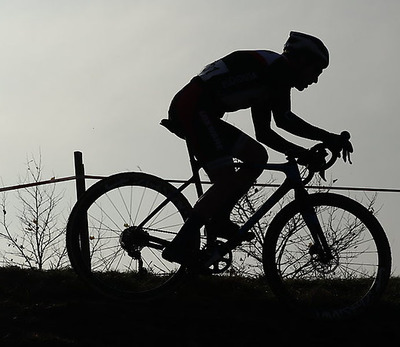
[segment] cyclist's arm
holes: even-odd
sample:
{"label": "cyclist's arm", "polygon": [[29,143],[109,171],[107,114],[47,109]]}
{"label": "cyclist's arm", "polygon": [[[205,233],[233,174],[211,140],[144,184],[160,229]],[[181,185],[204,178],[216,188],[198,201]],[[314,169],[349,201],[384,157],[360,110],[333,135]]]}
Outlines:
{"label": "cyclist's arm", "polygon": [[278,91],[277,95],[274,99],[272,110],[276,126],[297,136],[313,140],[322,141],[329,137],[330,133],[324,130],[314,126],[308,123],[293,113],[291,111],[290,89],[283,89]]}
{"label": "cyclist's arm", "polygon": [[290,111],[282,112],[278,112],[274,111],[274,119],[277,126],[297,136],[313,140],[324,141],[329,138],[332,134],[324,130],[310,124],[305,121]]}
{"label": "cyclist's arm", "polygon": [[288,151],[295,152],[300,152],[305,150],[305,149],[290,142],[286,140],[274,131],[271,128],[271,110],[264,105],[253,105],[251,108],[251,113],[255,131],[256,139],[267,146],[279,152],[283,153],[287,153]]}
{"label": "cyclist's arm", "polygon": [[333,134],[310,124],[291,112],[291,107],[290,88],[277,88],[277,92],[272,104],[272,110],[275,123],[278,127],[295,135],[305,138],[318,141],[325,141],[332,137]]}

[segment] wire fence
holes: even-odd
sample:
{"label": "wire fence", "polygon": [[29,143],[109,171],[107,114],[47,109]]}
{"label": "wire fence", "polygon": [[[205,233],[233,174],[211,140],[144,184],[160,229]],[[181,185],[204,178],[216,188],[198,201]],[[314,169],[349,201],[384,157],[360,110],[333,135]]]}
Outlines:
{"label": "wire fence", "polygon": [[[93,175],[77,175],[75,176],[70,176],[59,178],[54,178],[47,180],[42,181],[9,186],[3,187],[0,188],[0,193],[3,192],[27,188],[41,185],[52,184],[69,181],[82,179],[85,180],[87,179],[100,180],[107,176]],[[306,188],[313,189],[326,189],[340,191],[353,191],[391,193],[400,193],[400,189],[387,188],[371,187],[357,187],[335,186],[311,185],[307,185]],[[276,188],[280,187],[280,184],[268,183],[256,183],[255,186]],[[168,183],[183,184],[188,180],[172,179],[165,179]],[[202,180],[200,184],[207,185],[213,184],[209,181]]]}

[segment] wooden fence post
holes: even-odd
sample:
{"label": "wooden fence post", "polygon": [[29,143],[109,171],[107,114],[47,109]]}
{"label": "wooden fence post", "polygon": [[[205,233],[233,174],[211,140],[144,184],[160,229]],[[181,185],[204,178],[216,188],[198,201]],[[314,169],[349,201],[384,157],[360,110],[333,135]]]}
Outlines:
{"label": "wooden fence post", "polygon": [[[75,173],[76,183],[77,199],[79,200],[82,195],[86,190],[85,185],[85,175],[82,152],[76,150],[74,153]],[[89,236],[87,216],[85,216],[83,221],[82,221],[80,233],[80,241],[82,253],[84,260],[87,264],[90,270],[90,253]]]}

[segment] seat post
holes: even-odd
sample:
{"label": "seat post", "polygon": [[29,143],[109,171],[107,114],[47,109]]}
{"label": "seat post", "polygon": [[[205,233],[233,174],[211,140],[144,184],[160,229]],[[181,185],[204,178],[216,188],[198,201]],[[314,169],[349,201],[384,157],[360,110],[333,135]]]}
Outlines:
{"label": "seat post", "polygon": [[196,191],[199,198],[203,194],[203,190],[200,178],[199,171],[201,167],[200,163],[196,159],[193,152],[191,147],[187,141],[185,141],[186,143],[187,148],[189,157],[190,164],[193,175],[194,182],[196,189]]}

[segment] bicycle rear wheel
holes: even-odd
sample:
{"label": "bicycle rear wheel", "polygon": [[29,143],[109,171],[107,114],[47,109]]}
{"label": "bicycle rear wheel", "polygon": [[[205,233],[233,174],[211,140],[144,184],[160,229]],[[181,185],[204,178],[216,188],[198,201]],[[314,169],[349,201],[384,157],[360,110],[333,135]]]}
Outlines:
{"label": "bicycle rear wheel", "polygon": [[67,249],[73,268],[90,286],[103,294],[113,298],[133,301],[151,299],[163,294],[174,287],[182,277],[184,270],[177,265],[164,260],[161,256],[162,250],[169,241],[173,239],[191,210],[191,206],[185,197],[173,186],[160,178],[145,173],[120,173],[101,180],[88,189],[77,202],[70,215],[67,226]]}
{"label": "bicycle rear wheel", "polygon": [[344,196],[329,193],[309,195],[309,200],[315,211],[332,254],[329,259],[320,256],[316,251],[313,239],[301,215],[302,205],[294,201],[283,208],[272,221],[264,240],[263,259],[267,279],[271,288],[277,296],[292,307],[321,318],[342,318],[356,314],[368,308],[380,298],[389,280],[391,265],[390,247],[383,229],[372,213],[359,203]]}

